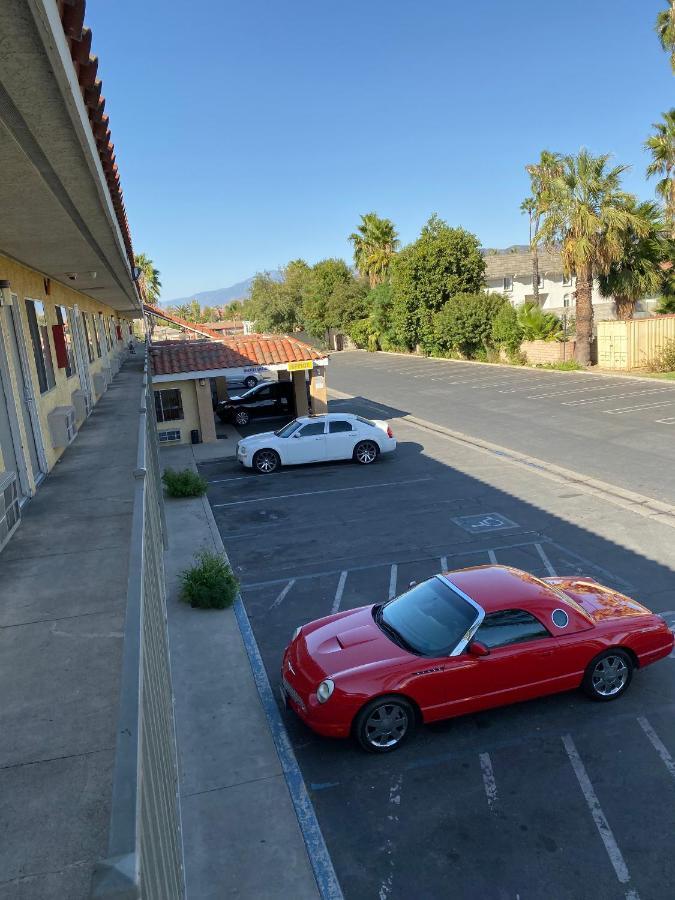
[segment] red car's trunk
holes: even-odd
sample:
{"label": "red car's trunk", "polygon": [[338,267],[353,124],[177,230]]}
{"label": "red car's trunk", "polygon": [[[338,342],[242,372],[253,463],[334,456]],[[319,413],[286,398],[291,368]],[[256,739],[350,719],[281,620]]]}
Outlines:
{"label": "red car's trunk", "polygon": [[599,584],[593,578],[577,577],[566,578],[552,577],[544,580],[561,590],[581,607],[584,611],[596,624],[604,620],[618,618],[651,615],[650,611],[637,602],[622,594]]}

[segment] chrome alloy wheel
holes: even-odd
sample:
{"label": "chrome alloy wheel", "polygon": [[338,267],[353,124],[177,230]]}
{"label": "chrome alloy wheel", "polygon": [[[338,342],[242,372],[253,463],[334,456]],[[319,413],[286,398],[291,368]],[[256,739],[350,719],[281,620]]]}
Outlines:
{"label": "chrome alloy wheel", "polygon": [[364,464],[370,464],[377,458],[377,448],[374,443],[368,441],[364,441],[357,446],[356,451],[356,456],[359,463]]}
{"label": "chrome alloy wheel", "polygon": [[366,721],[365,726],[365,736],[368,743],[378,748],[389,748],[394,746],[402,740],[408,729],[409,720],[405,709],[395,703],[388,703],[375,708]]}
{"label": "chrome alloy wheel", "polygon": [[608,655],[599,660],[593,669],[591,677],[593,688],[599,695],[606,697],[612,696],[620,692],[627,683],[629,676],[629,668],[624,659],[617,655]]}
{"label": "chrome alloy wheel", "polygon": [[256,454],[254,462],[255,468],[260,472],[264,474],[268,474],[276,470],[278,466],[278,458],[276,453],[271,450],[261,450]]}

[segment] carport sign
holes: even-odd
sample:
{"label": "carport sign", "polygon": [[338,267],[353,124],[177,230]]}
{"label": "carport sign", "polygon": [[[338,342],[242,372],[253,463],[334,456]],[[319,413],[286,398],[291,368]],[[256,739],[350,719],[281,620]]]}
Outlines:
{"label": "carport sign", "polygon": [[303,360],[305,361],[289,362],[286,369],[290,372],[294,371],[309,370],[313,369],[313,362],[310,360]]}

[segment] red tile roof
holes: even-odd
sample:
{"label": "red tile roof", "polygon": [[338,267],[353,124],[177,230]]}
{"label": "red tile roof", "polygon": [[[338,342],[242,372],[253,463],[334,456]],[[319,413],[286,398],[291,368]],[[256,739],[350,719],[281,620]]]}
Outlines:
{"label": "red tile roof", "polygon": [[220,320],[222,321],[210,322],[208,324],[212,330],[219,331],[231,329],[243,329],[243,322],[240,320]]}
{"label": "red tile roof", "polygon": [[222,338],[216,342],[206,341],[170,341],[153,343],[149,351],[154,375],[166,375],[263,365],[283,364],[289,362],[324,359],[327,355],[317,351],[308,344],[289,336],[270,336],[254,334]]}
{"label": "red tile roof", "polygon": [[112,142],[108,116],[104,113],[105,99],[102,95],[102,81],[97,78],[98,58],[91,55],[92,34],[91,29],[84,27],[85,0],[56,0],[59,13],[65,36],[69,44],[71,57],[87,111],[116,216],[122,235],[130,266],[134,270],[134,255],[124,203],[119,174]]}
{"label": "red tile roof", "polygon": [[159,307],[153,305],[146,302],[144,305],[144,311],[148,314],[180,326],[188,330],[217,341],[221,340],[222,334],[211,329],[208,325],[204,324],[191,322],[182,318]]}

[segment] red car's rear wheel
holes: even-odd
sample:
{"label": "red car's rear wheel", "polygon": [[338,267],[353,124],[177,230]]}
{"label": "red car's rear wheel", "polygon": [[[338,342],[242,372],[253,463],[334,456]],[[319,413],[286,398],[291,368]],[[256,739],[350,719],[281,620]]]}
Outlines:
{"label": "red car's rear wheel", "polygon": [[582,684],[584,691],[593,699],[601,701],[607,701],[615,699],[622,695],[628,687],[632,679],[634,666],[633,661],[627,652],[618,648],[605,651],[595,658],[588,666]]}
{"label": "red car's rear wheel", "polygon": [[414,730],[416,723],[415,709],[405,698],[397,696],[385,696],[377,698],[366,705],[359,713],[355,720],[354,733],[360,745],[367,751],[378,753],[390,752],[398,748],[410,735]]}

